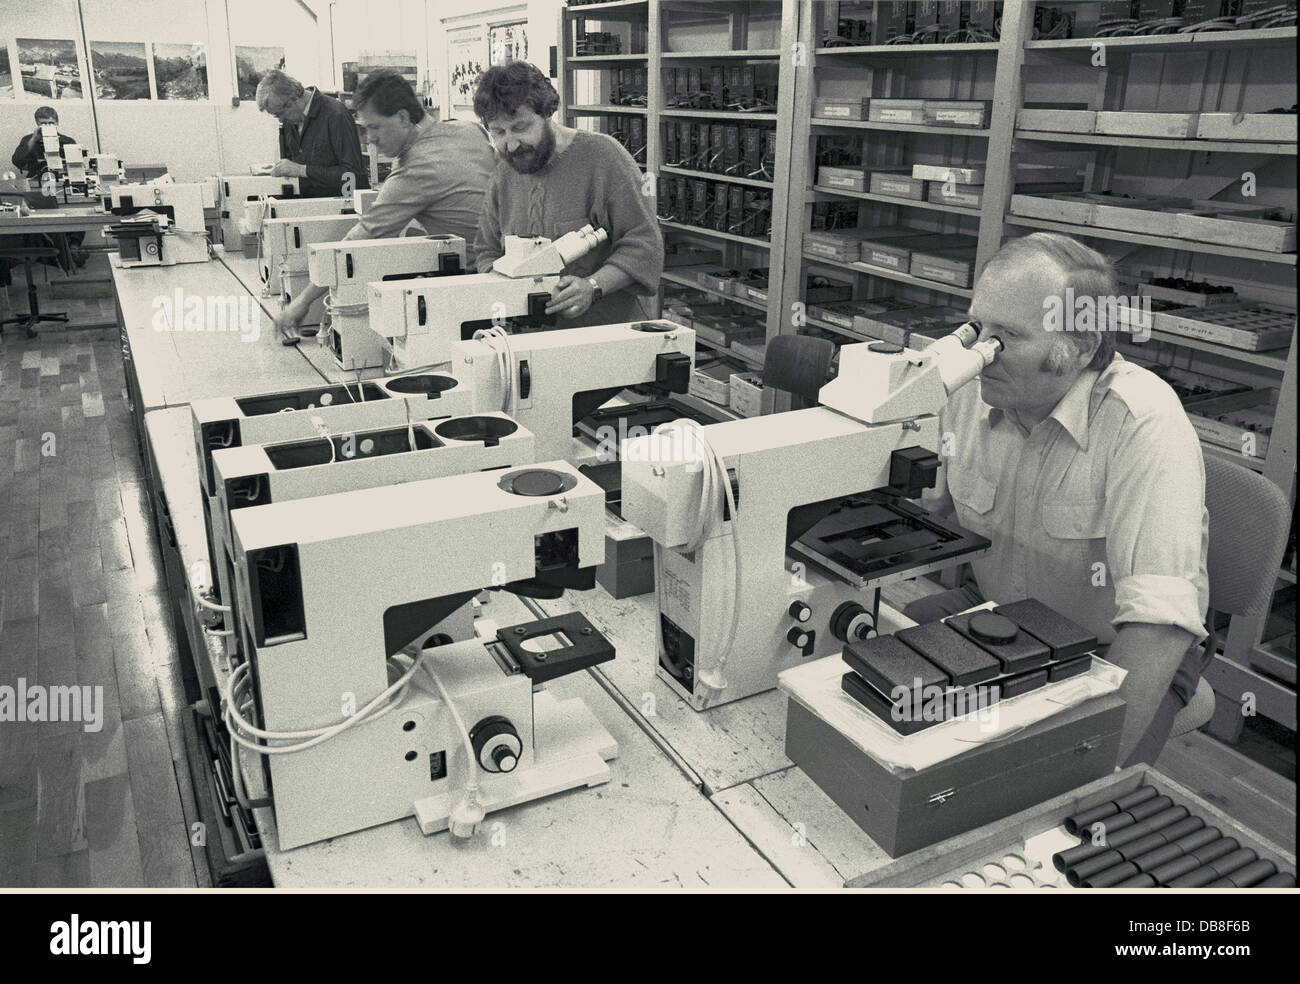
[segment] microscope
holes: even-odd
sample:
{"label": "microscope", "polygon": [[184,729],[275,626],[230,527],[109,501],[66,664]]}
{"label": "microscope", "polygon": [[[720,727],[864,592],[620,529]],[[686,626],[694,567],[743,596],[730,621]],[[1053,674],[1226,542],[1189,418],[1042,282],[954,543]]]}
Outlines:
{"label": "microscope", "polygon": [[246,203],[257,202],[263,197],[276,196],[282,199],[297,195],[299,191],[298,178],[239,175],[220,176],[219,182],[222,240],[227,250],[233,251],[241,241],[240,221],[244,218]]}
{"label": "microscope", "polygon": [[[468,385],[446,374],[429,373],[343,385],[332,384],[232,398],[224,397],[194,401],[190,406],[210,559],[215,569],[215,583],[210,575],[204,580],[213,604],[231,606],[233,579],[219,547],[229,539],[225,521],[229,510],[223,510],[218,495],[221,488],[213,465],[214,454],[217,450],[287,442],[347,436],[400,427],[404,435],[410,425],[436,419],[472,414],[475,405]],[[209,619],[209,629],[224,636],[227,656],[233,657],[238,640],[233,634],[233,620],[222,616]]]}
{"label": "microscope", "polygon": [[395,366],[434,366],[460,358],[460,342],[471,339],[475,331],[495,327],[534,332],[556,327],[556,317],[544,312],[566,266],[609,238],[606,232],[588,225],[555,241],[505,236],[505,254],[494,262],[492,272],[429,282],[425,279],[395,280],[369,284],[370,328],[380,336]]}
{"label": "microscope", "polygon": [[467,272],[467,252],[465,240],[449,234],[315,243],[308,247],[307,271],[310,283],[329,288],[329,331],[326,341],[339,367],[346,370],[381,367],[384,363],[384,350],[380,335],[370,330],[368,296],[368,283],[390,280],[459,275]]}
{"label": "microscope", "polygon": [[264,286],[264,295],[279,297],[292,290],[295,294],[307,277],[309,250],[314,243],[337,241],[347,234],[356,224],[356,214],[329,214],[300,217],[266,219],[261,225],[262,245],[258,274]]}
{"label": "microscope", "polygon": [[148,184],[113,184],[100,189],[103,211],[122,217],[120,221],[107,227],[106,232],[117,240],[119,257],[123,267],[164,266],[190,262],[207,262],[209,255],[204,208],[210,205],[208,185],[157,182]]}
{"label": "microscope", "polygon": [[527,596],[555,597],[566,588],[590,588],[604,551],[604,492],[565,462],[548,462],[239,508],[230,515],[241,633],[248,658],[232,674],[224,710],[236,742],[257,747],[275,815],[280,847],[287,849],[414,815],[425,835],[450,827],[454,836],[468,837],[487,813],[569,789],[607,782],[618,745],[580,699],[556,700],[544,683],[613,658],[613,648],[583,616],[572,615],[499,629],[494,637],[452,641],[436,628],[487,586]]}
{"label": "microscope", "polygon": [[938,413],[951,393],[977,375],[1001,349],[1000,339],[976,340],[977,329],[969,324],[920,352],[884,342],[842,345],[838,376],[821,389],[819,407],[698,427],[677,423],[625,442],[622,448],[622,507],[624,517],[648,534],[655,544],[658,676],[697,710],[773,689],[782,670],[840,650],[878,631],[880,585],[965,562],[988,550],[988,540],[933,517],[909,502],[933,484],[939,461]]}

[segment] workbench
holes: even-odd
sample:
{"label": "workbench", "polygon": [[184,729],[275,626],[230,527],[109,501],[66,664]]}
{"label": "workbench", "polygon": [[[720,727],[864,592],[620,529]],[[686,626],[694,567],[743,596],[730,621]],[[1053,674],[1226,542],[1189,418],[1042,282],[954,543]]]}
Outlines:
{"label": "workbench", "polygon": [[[615,600],[600,587],[539,604],[547,615],[578,609],[616,647],[616,660],[552,683],[558,697],[581,696],[621,746],[608,785],[564,793],[488,816],[475,839],[461,844],[445,833],[424,837],[412,818],[289,851],[278,850],[273,814],[265,808],[254,811],[272,876],[279,886],[572,886],[591,887],[838,888],[894,861],[784,754],[787,697],[775,689],[698,714],[655,676],[655,595]],[[227,676],[220,647],[198,620],[193,594],[211,580],[188,402],[192,400],[349,380],[311,338],[286,348],[268,325],[275,299],[261,302],[267,320],[256,343],[228,335],[156,329],[154,298],[182,289],[186,294],[261,294],[253,259],[219,253],[212,263],[114,271],[128,382],[137,415],[178,637],[194,659],[205,694],[224,687]],[[881,625],[887,632],[911,624],[896,609],[931,589],[922,582],[890,586],[881,607]],[[479,615],[503,626],[534,617],[516,597],[497,592]],[[244,754],[253,796],[262,774]]]}

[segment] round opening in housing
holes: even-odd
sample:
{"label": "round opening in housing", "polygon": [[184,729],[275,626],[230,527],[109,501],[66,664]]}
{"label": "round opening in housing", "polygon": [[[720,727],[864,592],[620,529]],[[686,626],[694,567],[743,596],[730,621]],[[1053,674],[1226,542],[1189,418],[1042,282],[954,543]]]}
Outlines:
{"label": "round opening in housing", "polygon": [[423,394],[431,396],[445,392],[457,386],[459,382],[455,378],[444,374],[417,374],[392,379],[383,384],[390,392],[406,394]]}
{"label": "round opening in housing", "polygon": [[442,439],[461,442],[497,442],[502,438],[515,433],[518,429],[518,424],[506,418],[485,416],[467,416],[448,418],[435,425],[435,434]]}
{"label": "round opening in housing", "polygon": [[569,491],[577,485],[575,477],[565,473],[539,468],[530,468],[508,473],[499,480],[498,485],[502,490],[515,495],[534,497],[545,497]]}

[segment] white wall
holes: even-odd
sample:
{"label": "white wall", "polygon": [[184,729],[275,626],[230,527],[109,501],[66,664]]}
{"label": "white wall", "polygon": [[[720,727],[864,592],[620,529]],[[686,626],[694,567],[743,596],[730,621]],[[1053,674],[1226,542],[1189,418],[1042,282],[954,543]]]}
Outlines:
{"label": "white wall", "polygon": [[[332,87],[328,67],[328,34],[311,11],[325,6],[317,0],[104,0],[81,0],[85,37],[78,22],[76,0],[41,0],[40,5],[4,0],[0,5],[0,39],[7,43],[17,37],[70,38],[76,41],[86,87],[91,85],[83,41],[136,41],[206,45],[209,99],[202,101],[95,101],[100,136],[96,142],[90,99],[59,101],[60,129],[96,151],[116,153],[129,163],[164,163],[181,180],[212,174],[246,172],[250,164],[277,159],[276,122],[249,102],[233,105],[235,95],[233,45],[252,44],[284,47],[287,71],[305,83]],[[33,129],[33,110],[47,100],[22,92],[19,80],[13,100],[0,99],[0,147],[5,159],[19,140]]]}

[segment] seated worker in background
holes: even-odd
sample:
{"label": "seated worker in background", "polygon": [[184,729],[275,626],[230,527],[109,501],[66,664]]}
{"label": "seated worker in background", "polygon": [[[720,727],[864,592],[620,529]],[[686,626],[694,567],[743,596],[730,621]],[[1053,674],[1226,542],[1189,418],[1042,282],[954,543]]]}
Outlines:
{"label": "seated worker in background", "polygon": [[[494,165],[493,149],[481,127],[471,122],[437,123],[425,112],[409,83],[396,72],[377,72],[370,75],[354,94],[353,103],[368,140],[384,155],[394,159],[394,166],[375,198],[344,239],[350,240],[398,237],[412,220],[419,224],[427,234],[459,235],[471,249],[488,180]],[[312,285],[300,293],[275,321],[282,334],[292,339],[313,303],[329,289]],[[312,328],[302,333],[316,334]]]}
{"label": "seated worker in background", "polygon": [[[58,124],[58,114],[54,108],[47,106],[41,106],[35,112],[36,129],[19,143],[11,158],[13,165],[22,171],[29,180],[38,181],[43,173],[47,170],[46,159],[41,130],[41,125],[47,123]],[[65,145],[77,143],[76,139],[64,133],[59,133],[60,149]]]}
{"label": "seated worker in background", "polygon": [[491,67],[479,80],[473,109],[487,128],[499,159],[489,183],[475,244],[477,270],[486,273],[504,252],[504,235],[557,239],[588,224],[607,231],[609,240],[573,264],[545,311],[559,315],[564,328],[649,319],[663,267],[664,248],[652,198],[643,192],[644,177],[629,153],[610,136],[562,126],[552,118],[558,106],[558,94],[540,70],[524,61]]}
{"label": "seated worker in background", "polygon": [[351,114],[342,102],[311,87],[304,88],[298,81],[279,70],[271,70],[261,79],[256,92],[257,108],[280,121],[279,142],[281,159],[270,172],[277,177],[298,177],[303,197],[327,197],[351,194],[354,190],[369,188],[368,175],[363,163],[360,142]]}
{"label": "seated worker in background", "polygon": [[[1042,232],[1007,242],[988,262],[975,288],[969,315],[984,337],[999,336],[1005,348],[975,383],[958,390],[942,412],[939,429],[951,451],[923,505],[992,540],[989,553],[972,562],[977,585],[912,603],[904,614],[924,622],[991,600],[1004,603],[1034,596],[1109,644],[1105,658],[1129,671],[1119,693],[1128,703],[1118,756],[1121,764],[1153,763],[1169,737],[1173,717],[1195,694],[1208,598],[1206,562],[1208,537],[1204,466],[1198,438],[1175,394],[1163,380],[1115,353],[1114,325],[1105,322],[1103,299],[1119,294],[1114,269],[1104,256],[1067,236]],[[1097,330],[1086,330],[1063,305],[1082,297],[1096,299]],[[1063,322],[1048,319],[1051,310],[1065,313]]]}

